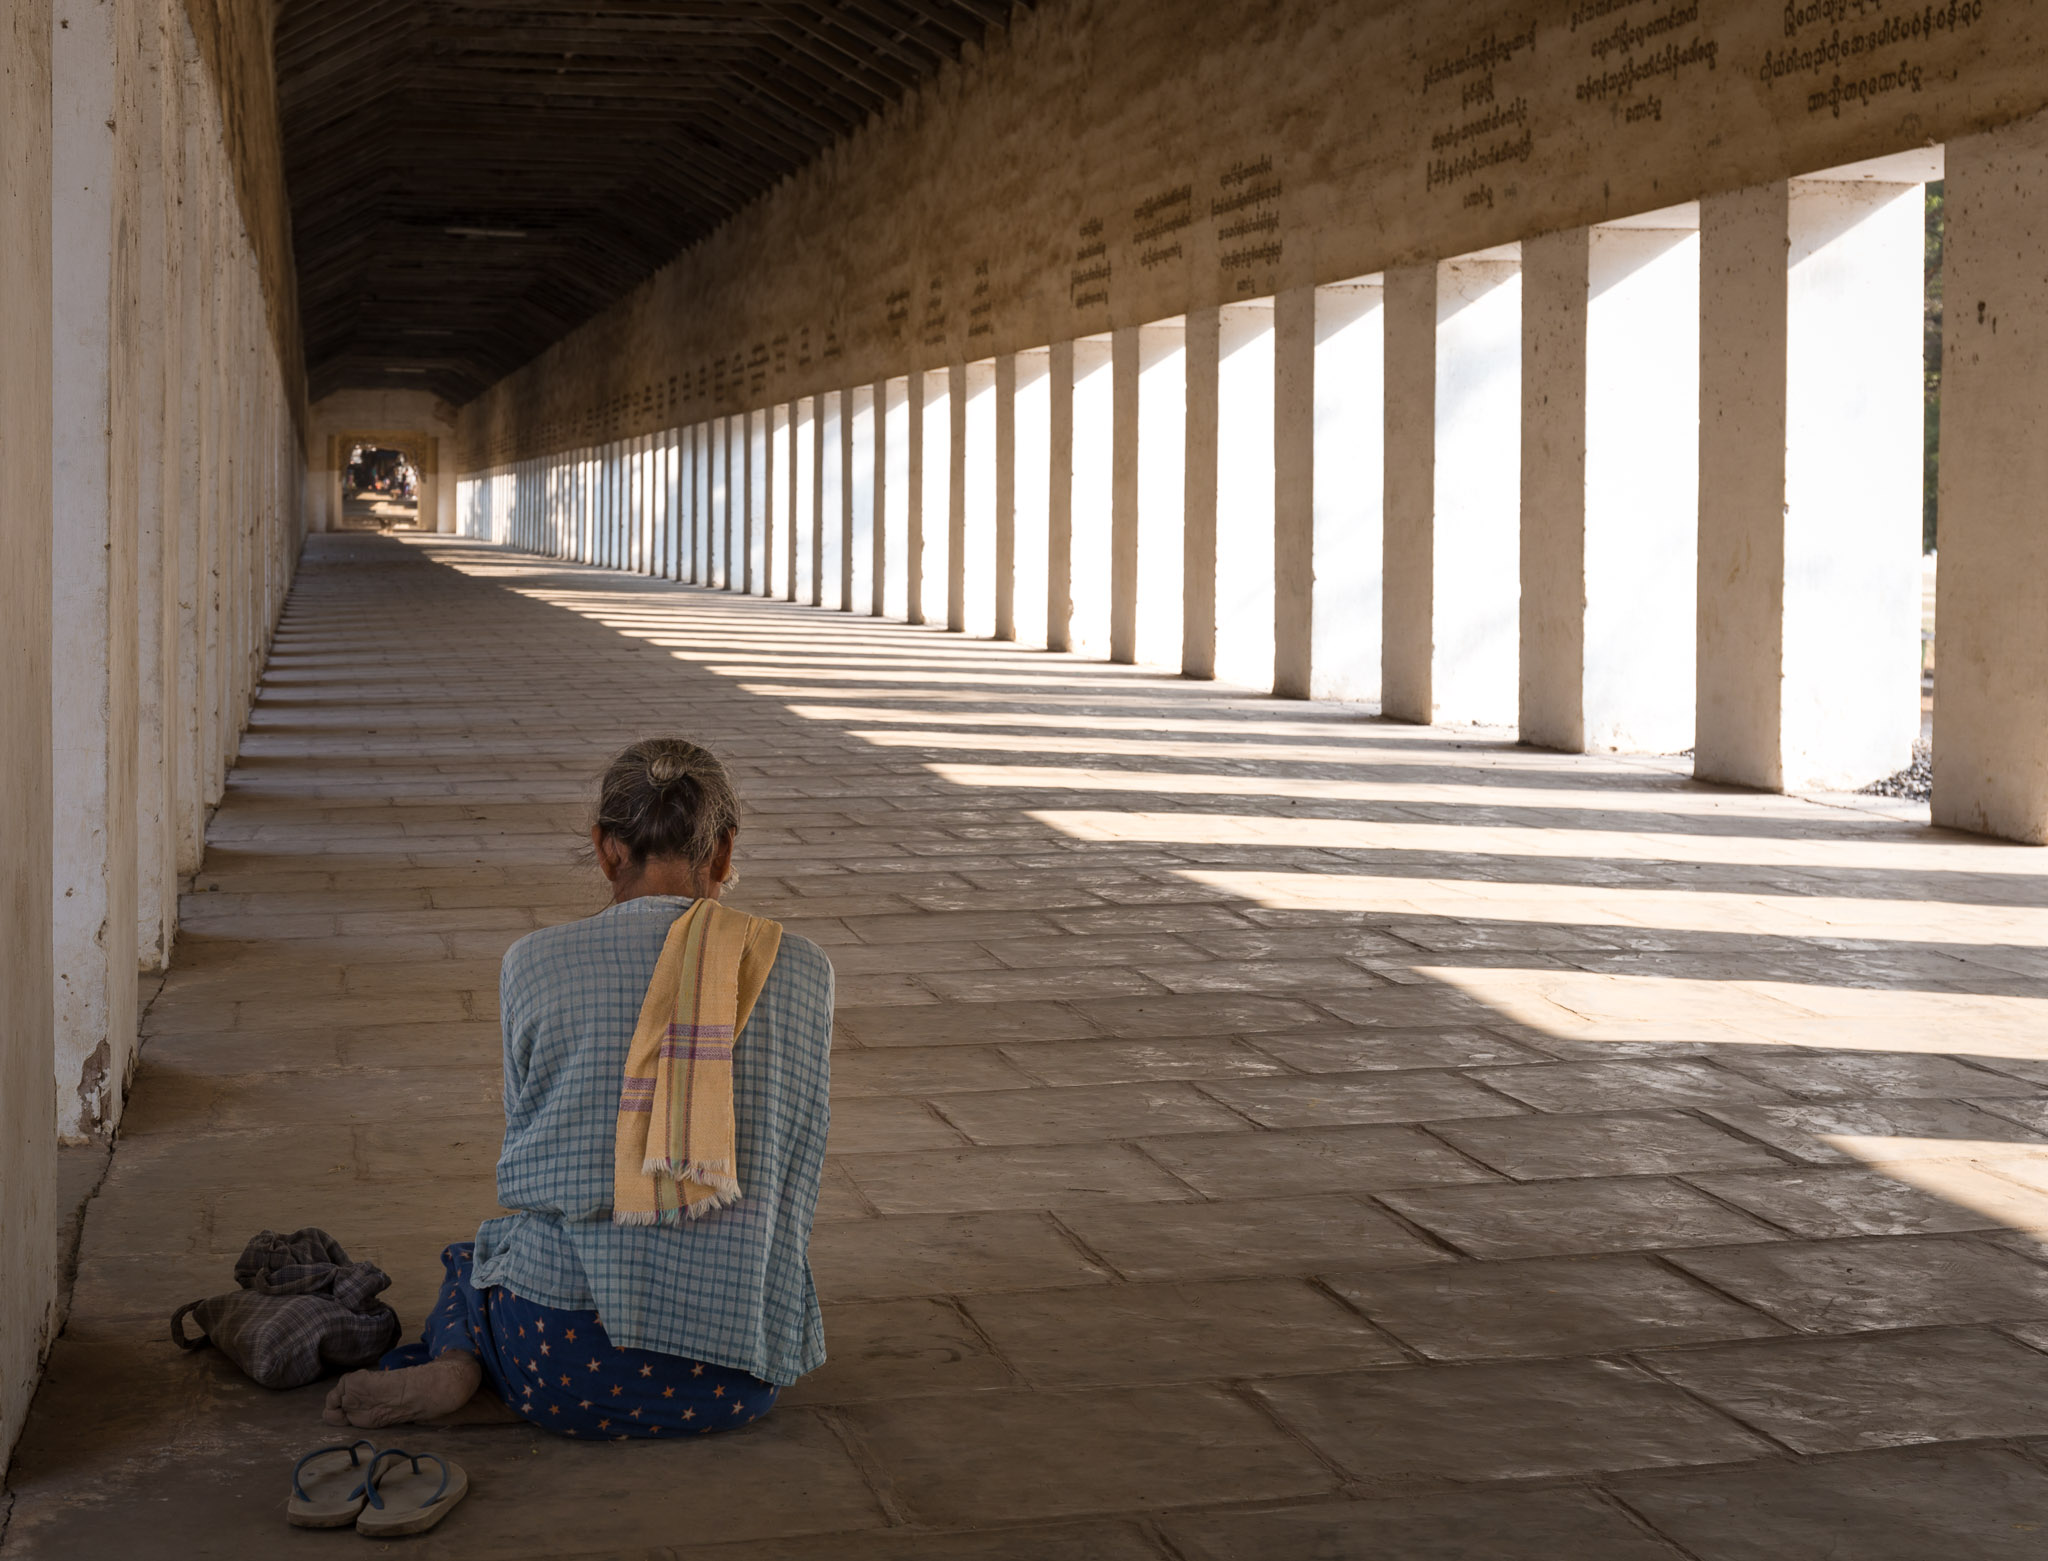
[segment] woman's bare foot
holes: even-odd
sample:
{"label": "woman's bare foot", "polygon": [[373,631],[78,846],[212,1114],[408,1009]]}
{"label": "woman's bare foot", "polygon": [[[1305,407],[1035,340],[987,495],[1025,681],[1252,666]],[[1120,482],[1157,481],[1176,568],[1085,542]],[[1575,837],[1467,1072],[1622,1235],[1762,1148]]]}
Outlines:
{"label": "woman's bare foot", "polygon": [[449,1415],[467,1403],[477,1390],[483,1374],[475,1354],[451,1350],[425,1365],[390,1371],[365,1370],[348,1373],[339,1379],[327,1398],[322,1418],[330,1424],[375,1427],[417,1422]]}

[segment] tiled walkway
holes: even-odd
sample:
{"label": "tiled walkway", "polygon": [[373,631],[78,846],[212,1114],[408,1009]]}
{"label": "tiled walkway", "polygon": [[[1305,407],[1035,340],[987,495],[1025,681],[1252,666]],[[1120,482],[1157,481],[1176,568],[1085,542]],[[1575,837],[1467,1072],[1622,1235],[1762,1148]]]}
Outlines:
{"label": "tiled walkway", "polygon": [[352,1554],[356,1539],[284,1529],[288,1456],[323,1439],[319,1388],[273,1395],[165,1337],[176,1304],[231,1286],[231,1258],[254,1231],[316,1223],[392,1272],[399,1311],[417,1325],[442,1246],[490,1212],[497,1133],[496,963],[512,938],[602,903],[579,842],[594,773],[631,736],[683,731],[727,755],[748,802],[737,902],[826,944],[840,975],[832,1162],[813,1250],[833,1359],[754,1429],[687,1445],[580,1446],[517,1426],[406,1434],[467,1464],[474,1492],[418,1557],[1110,1561],[1237,1558],[1994,1561],[2048,1550],[2048,1119],[2048,853],[1942,835],[1874,813],[1693,786],[1658,765],[1568,758],[933,633],[526,560],[464,543],[347,536],[311,545],[163,988],[113,1167],[87,1217],[74,1308],[14,1470],[9,1558]]}

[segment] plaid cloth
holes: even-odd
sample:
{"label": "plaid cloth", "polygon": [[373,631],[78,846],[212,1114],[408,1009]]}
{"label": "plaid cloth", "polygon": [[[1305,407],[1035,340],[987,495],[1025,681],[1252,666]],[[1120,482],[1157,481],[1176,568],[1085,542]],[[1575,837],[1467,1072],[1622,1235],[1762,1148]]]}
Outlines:
{"label": "plaid cloth", "polygon": [[[172,1338],[185,1350],[212,1343],[261,1386],[283,1389],[303,1386],[330,1371],[366,1368],[398,1340],[401,1323],[392,1308],[376,1298],[391,1282],[382,1270],[368,1262],[351,1262],[344,1249],[323,1230],[307,1226],[286,1237],[265,1229],[247,1243],[234,1271],[240,1289],[186,1305],[171,1317]],[[185,1336],[182,1320],[192,1315],[201,1331],[197,1339]]]}
{"label": "plaid cloth", "polygon": [[816,944],[787,934],[733,1061],[741,1203],[679,1225],[623,1226],[612,1224],[614,1150],[620,1083],[640,1007],[671,925],[691,901],[652,895],[609,907],[591,918],[533,933],[508,950],[501,975],[506,1131],[498,1168],[498,1200],[516,1213],[486,1221],[477,1232],[473,1286],[501,1286],[544,1307],[597,1311],[612,1343],[733,1367],[785,1386],[824,1362],[822,1322],[806,1256],[827,1134],[832,970]]}

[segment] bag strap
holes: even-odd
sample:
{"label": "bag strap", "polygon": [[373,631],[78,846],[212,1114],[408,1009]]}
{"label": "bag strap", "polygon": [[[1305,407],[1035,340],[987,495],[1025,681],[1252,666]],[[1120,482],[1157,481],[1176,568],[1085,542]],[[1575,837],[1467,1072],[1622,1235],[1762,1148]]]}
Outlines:
{"label": "bag strap", "polygon": [[210,1336],[202,1329],[197,1339],[186,1338],[182,1325],[183,1319],[191,1315],[203,1304],[203,1300],[189,1303],[175,1311],[170,1321],[171,1338],[180,1348],[188,1351],[200,1349],[211,1343]]}

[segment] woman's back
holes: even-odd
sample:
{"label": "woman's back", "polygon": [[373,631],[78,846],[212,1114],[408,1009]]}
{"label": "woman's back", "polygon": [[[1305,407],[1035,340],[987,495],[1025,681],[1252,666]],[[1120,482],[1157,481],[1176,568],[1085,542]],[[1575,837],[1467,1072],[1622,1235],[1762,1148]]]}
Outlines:
{"label": "woman's back", "polygon": [[614,1225],[611,1210],[620,1085],[636,1020],[669,928],[691,901],[665,894],[618,902],[595,916],[531,934],[508,951],[501,976],[507,1129],[498,1168],[499,1199],[514,1214],[487,1221],[478,1233],[474,1285],[499,1285],[540,1304],[567,1309],[595,1308],[614,1343],[738,1367],[772,1383],[787,1384],[823,1362],[822,1326],[806,1255],[827,1132],[832,970],[821,950],[804,938],[784,935],[771,974],[734,1051],[733,1075],[740,1203],[696,1219],[651,1226]]}

